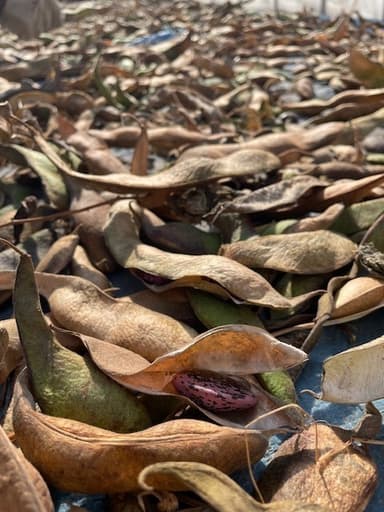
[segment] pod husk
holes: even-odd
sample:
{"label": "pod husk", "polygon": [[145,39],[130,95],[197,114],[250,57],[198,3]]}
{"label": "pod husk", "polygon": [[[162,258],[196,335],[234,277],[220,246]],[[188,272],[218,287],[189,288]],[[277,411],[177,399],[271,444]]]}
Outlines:
{"label": "pod husk", "polygon": [[17,441],[27,458],[41,473],[49,483],[63,490],[86,493],[106,493],[129,492],[140,490],[137,478],[141,470],[151,463],[176,460],[208,463],[228,474],[247,465],[245,435],[247,435],[250,458],[254,462],[262,458],[267,446],[267,438],[258,432],[219,426],[196,420],[177,420],[166,422],[133,434],[117,434],[76,421],[50,417],[36,411],[33,398],[28,388],[26,373],[22,373],[15,386],[16,397],[13,415],[14,428]]}

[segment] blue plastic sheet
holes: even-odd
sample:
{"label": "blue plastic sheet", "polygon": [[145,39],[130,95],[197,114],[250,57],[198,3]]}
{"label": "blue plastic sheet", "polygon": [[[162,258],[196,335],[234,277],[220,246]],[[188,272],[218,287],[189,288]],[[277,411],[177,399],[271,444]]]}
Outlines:
{"label": "blue plastic sheet", "polygon": [[148,46],[157,44],[171,40],[179,35],[185,31],[175,28],[170,27],[166,27],[154,33],[135,38],[129,44],[133,46],[140,46],[138,45]]}

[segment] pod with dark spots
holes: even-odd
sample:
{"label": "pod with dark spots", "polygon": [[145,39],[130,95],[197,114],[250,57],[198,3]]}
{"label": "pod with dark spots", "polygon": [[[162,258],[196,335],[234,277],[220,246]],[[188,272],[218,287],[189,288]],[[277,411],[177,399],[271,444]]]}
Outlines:
{"label": "pod with dark spots", "polygon": [[227,412],[248,409],[256,405],[257,398],[252,392],[248,382],[244,379],[237,377],[236,378],[209,371],[190,371],[177,374],[173,379],[172,383],[178,392],[190,399],[199,406],[211,411],[220,412]]}

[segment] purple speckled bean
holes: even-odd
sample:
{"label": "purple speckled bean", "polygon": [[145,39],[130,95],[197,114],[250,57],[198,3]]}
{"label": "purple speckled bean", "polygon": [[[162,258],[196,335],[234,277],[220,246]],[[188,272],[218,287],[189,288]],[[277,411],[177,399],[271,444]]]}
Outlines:
{"label": "purple speckled bean", "polygon": [[178,374],[174,377],[172,382],[177,391],[181,394],[189,398],[198,405],[208,410],[215,412],[227,412],[252,408],[256,404],[257,400],[254,394],[253,394],[247,381],[243,379],[234,378],[209,371],[190,371]]}
{"label": "purple speckled bean", "polygon": [[134,274],[145,282],[152,285],[156,285],[159,286],[167,284],[171,282],[171,280],[160,276],[154,275],[138,269],[134,269]]}

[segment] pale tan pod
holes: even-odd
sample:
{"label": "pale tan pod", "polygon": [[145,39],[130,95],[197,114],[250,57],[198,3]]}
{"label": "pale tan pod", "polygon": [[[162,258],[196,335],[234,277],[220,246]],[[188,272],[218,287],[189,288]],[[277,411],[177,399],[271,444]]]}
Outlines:
{"label": "pale tan pod", "polygon": [[40,261],[36,267],[36,271],[51,273],[60,273],[70,262],[75,249],[79,241],[79,236],[75,233],[73,234],[65,235],[54,242],[48,251]]}
{"label": "pale tan pod", "polygon": [[339,318],[354,315],[378,306],[384,298],[384,281],[382,280],[371,277],[358,277],[349,281],[336,293],[334,309],[332,313],[332,318]]}
{"label": "pale tan pod", "polygon": [[72,257],[71,266],[73,274],[88,280],[95,284],[98,287],[103,290],[110,288],[112,286],[111,284],[103,272],[102,272],[95,267],[90,260],[85,250],[81,245],[77,245]]}

